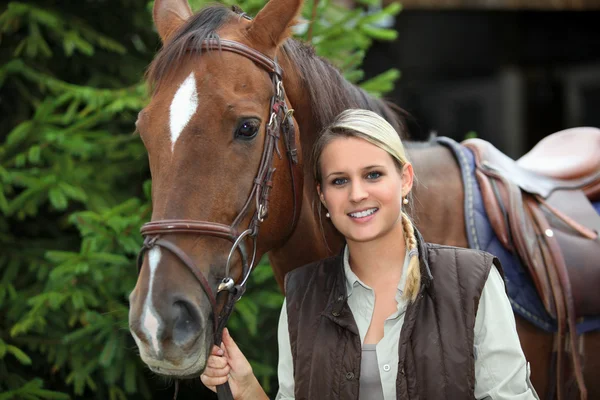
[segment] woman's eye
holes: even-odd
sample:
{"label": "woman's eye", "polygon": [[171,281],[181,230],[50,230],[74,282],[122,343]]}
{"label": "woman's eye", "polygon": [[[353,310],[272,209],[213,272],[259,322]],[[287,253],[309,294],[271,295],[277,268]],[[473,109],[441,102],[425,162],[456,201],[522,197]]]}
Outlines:
{"label": "woman's eye", "polygon": [[367,179],[368,179],[372,180],[377,179],[383,175],[380,172],[376,171],[372,171],[367,174]]}
{"label": "woman's eye", "polygon": [[235,133],[235,136],[244,139],[250,139],[254,138],[257,134],[261,123],[257,120],[244,120],[238,127]]}
{"label": "woman's eye", "polygon": [[332,184],[336,186],[342,185],[348,182],[346,178],[336,178],[332,180]]}

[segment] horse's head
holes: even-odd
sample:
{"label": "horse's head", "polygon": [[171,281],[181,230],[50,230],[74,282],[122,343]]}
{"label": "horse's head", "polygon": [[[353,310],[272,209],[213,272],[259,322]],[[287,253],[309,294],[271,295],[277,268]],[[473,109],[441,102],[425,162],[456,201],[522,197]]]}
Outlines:
{"label": "horse's head", "polygon": [[130,297],[130,329],[137,343],[143,360],[154,372],[175,377],[197,376],[204,368],[220,313],[228,298],[236,295],[234,285],[242,284],[254,258],[283,242],[297,220],[302,183],[299,142],[280,78],[274,58],[301,6],[301,0],[271,0],[253,21],[227,8],[212,6],[193,16],[186,0],[155,0],[154,21],[163,42],[163,48],[150,67],[148,77],[154,89],[150,104],[138,115],[137,128],[148,151],[152,181],[152,221],[141,230],[146,239],[139,263],[140,271],[137,283]]}

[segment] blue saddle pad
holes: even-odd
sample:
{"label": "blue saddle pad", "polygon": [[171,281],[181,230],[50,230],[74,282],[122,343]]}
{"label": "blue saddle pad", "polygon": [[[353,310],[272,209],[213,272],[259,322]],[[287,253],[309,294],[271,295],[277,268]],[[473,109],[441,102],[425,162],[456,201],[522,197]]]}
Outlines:
{"label": "blue saddle pad", "polygon": [[[533,282],[527,270],[523,268],[518,258],[504,247],[496,236],[485,211],[480,188],[475,176],[475,160],[472,152],[452,139],[445,137],[438,137],[437,141],[451,150],[457,160],[461,170],[465,193],[465,220],[469,247],[475,249],[486,251],[496,256],[501,262],[508,295],[513,311],[538,327],[548,332],[557,332],[557,323],[547,312],[537,292]],[[587,317],[577,323],[577,332],[580,334],[591,331],[600,330],[600,317]],[[594,203],[594,207],[600,215],[600,203]]]}

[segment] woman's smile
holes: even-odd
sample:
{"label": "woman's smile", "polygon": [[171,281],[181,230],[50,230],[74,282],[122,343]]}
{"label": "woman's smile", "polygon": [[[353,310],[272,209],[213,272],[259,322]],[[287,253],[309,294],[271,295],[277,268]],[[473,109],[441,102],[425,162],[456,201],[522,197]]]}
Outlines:
{"label": "woman's smile", "polygon": [[375,207],[371,208],[368,208],[355,211],[352,212],[347,214],[354,222],[359,223],[366,223],[372,220],[377,212],[379,211],[379,208]]}

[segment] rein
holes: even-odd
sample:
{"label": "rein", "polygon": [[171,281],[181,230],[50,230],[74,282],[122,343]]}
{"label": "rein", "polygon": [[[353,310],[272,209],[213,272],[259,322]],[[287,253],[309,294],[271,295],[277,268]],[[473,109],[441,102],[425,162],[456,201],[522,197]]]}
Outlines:
{"label": "rein", "polygon": [[[239,42],[224,39],[220,40],[212,38],[202,42],[201,50],[222,50],[232,52],[246,57],[268,72],[272,80],[274,92],[270,102],[270,117],[265,129],[265,141],[261,159],[252,190],[245,204],[231,225],[212,222],[181,219],[150,221],[141,227],[141,233],[145,239],[137,259],[138,273],[141,269],[145,255],[150,250],[156,246],[166,249],[178,258],[194,275],[210,301],[212,311],[214,343],[219,346],[222,340],[222,332],[233,310],[235,304],[245,292],[247,280],[255,264],[258,238],[260,224],[268,217],[269,197],[273,184],[273,175],[276,169],[273,164],[275,152],[280,159],[282,158],[277,142],[282,138],[287,154],[292,182],[293,200],[293,211],[290,234],[294,231],[299,218],[302,188],[301,172],[298,167],[299,162],[296,144],[296,131],[292,117],[293,109],[288,108],[282,81],[283,70],[275,60]],[[206,235],[228,240],[232,243],[225,268],[225,276],[219,284],[215,291],[204,274],[196,266],[193,260],[177,245],[162,236],[175,233],[182,234]],[[237,250],[240,254],[242,263],[242,276],[237,283],[230,274],[230,266],[233,255]],[[228,382],[217,387],[218,400],[234,400]],[[253,204],[255,209],[248,227],[240,232],[239,224],[249,213]],[[245,243],[245,239],[252,240],[252,249],[250,261]],[[219,313],[217,300],[225,295],[225,304]],[[176,384],[175,398],[179,390]]]}

